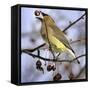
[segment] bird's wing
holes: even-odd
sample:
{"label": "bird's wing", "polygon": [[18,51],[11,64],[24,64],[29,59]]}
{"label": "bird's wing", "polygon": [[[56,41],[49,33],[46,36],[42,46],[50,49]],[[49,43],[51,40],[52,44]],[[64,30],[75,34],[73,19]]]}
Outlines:
{"label": "bird's wing", "polygon": [[73,53],[75,53],[71,47],[67,39],[64,34],[58,27],[54,25],[50,25],[49,28],[51,28],[53,31],[53,35],[62,42],[65,46],[71,50],[72,50]]}

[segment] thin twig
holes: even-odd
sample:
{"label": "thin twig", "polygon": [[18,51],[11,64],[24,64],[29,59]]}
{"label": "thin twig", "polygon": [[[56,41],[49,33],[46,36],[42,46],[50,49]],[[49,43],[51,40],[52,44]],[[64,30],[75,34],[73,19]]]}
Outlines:
{"label": "thin twig", "polygon": [[84,54],[79,56],[71,60],[64,60],[54,59],[44,58],[44,57],[33,54],[27,51],[22,51],[25,53],[26,53],[31,56],[35,58],[35,57],[45,61],[46,61],[59,62],[70,62],[70,63],[78,59],[79,58],[83,57],[84,56],[86,55]]}
{"label": "thin twig", "polygon": [[59,57],[61,53],[57,53],[59,54],[56,56],[56,59],[58,59],[58,57]]}
{"label": "thin twig", "polygon": [[70,44],[73,44],[78,42],[85,41],[85,39],[80,39],[82,40],[76,40],[71,42]]}
{"label": "thin twig", "polygon": [[86,54],[83,54],[69,61],[72,62],[78,59],[79,58],[84,57],[82,56],[86,56]]}
{"label": "thin twig", "polygon": [[21,50],[21,52],[28,51],[29,52],[33,52],[37,50],[46,45],[46,43],[44,43],[39,46],[33,49],[25,49]]}
{"label": "thin twig", "polygon": [[64,32],[68,29],[73,25],[82,19],[86,14],[85,12],[81,17],[76,20],[64,29],[63,32]]}

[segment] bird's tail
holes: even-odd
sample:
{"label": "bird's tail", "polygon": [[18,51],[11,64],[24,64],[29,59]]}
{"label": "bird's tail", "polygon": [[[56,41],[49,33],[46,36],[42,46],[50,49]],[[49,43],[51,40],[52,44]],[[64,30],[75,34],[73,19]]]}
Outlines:
{"label": "bird's tail", "polygon": [[[69,52],[71,60],[75,59],[76,57],[75,53],[71,50],[69,49],[66,50]],[[80,63],[79,60],[77,58],[77,63],[81,64]]]}

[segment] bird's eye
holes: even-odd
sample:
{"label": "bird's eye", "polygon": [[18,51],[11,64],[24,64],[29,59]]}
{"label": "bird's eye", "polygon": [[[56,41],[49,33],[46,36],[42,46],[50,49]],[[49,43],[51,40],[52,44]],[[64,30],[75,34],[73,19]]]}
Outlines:
{"label": "bird's eye", "polygon": [[36,10],[35,13],[36,16],[39,16],[40,15],[40,11]]}

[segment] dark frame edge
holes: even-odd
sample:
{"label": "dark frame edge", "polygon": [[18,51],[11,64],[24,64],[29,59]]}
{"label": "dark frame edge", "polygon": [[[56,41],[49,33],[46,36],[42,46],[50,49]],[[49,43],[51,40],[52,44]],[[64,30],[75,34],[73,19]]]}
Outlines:
{"label": "dark frame edge", "polygon": [[19,9],[17,5],[13,6],[11,8],[11,83],[18,85],[20,84],[20,80],[19,73],[20,75],[19,68],[20,68],[19,65],[19,57],[18,59],[19,55],[19,53],[18,50],[19,52],[18,48],[18,44],[19,34],[18,36],[19,30],[18,32],[19,27],[18,29],[19,21],[18,22],[19,18],[19,12],[18,14],[19,10],[17,9]]}
{"label": "dark frame edge", "polygon": [[85,26],[86,32],[86,79],[88,82],[88,9],[85,10],[86,14],[86,21],[85,23],[86,25],[85,24],[86,28]]}
{"label": "dark frame edge", "polygon": [[[14,6],[25,7],[40,8],[53,9],[64,9],[69,10],[67,9],[72,10],[78,10],[81,11],[89,9],[87,8],[75,7],[68,7],[58,6],[54,6],[50,5],[52,6],[48,5],[40,5],[28,4],[18,4],[14,5]],[[12,6],[12,7],[13,7],[13,6]]]}

